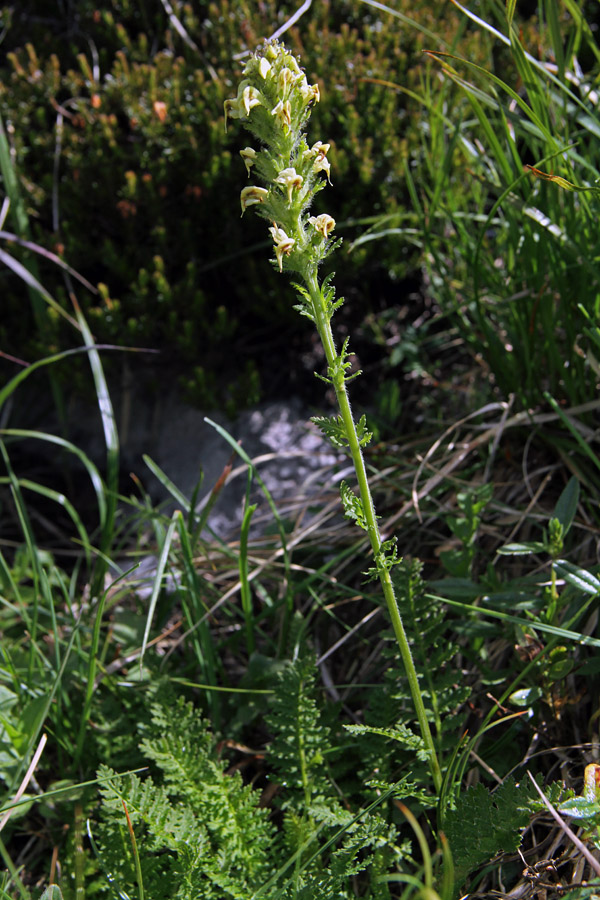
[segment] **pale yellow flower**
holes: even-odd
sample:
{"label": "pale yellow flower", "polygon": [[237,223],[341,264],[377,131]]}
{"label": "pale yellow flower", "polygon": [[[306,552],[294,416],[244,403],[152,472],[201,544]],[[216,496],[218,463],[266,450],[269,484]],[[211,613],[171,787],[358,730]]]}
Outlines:
{"label": "pale yellow flower", "polygon": [[242,158],[247,169],[248,175],[250,174],[250,169],[255,163],[257,157],[257,153],[253,148],[248,146],[240,151],[240,155]]}
{"label": "pale yellow flower", "polygon": [[325,143],[321,141],[317,141],[312,147],[309,152],[312,154],[319,156],[326,156],[329,150],[331,145],[329,143]]}
{"label": "pale yellow flower", "polygon": [[247,85],[243,90],[241,100],[244,109],[247,117],[249,115],[250,111],[253,107],[261,104],[261,96],[258,90],[251,85]]}
{"label": "pale yellow flower", "polygon": [[240,198],[242,211],[242,215],[247,207],[252,205],[259,204],[265,201],[268,196],[269,192],[268,190],[257,186],[248,186],[241,191]]}
{"label": "pale yellow flower", "polygon": [[282,95],[287,95],[289,86],[294,80],[296,76],[294,74],[288,67],[284,67],[279,74],[279,90]]}
{"label": "pale yellow flower", "polygon": [[303,182],[303,177],[296,172],[295,168],[291,167],[281,171],[278,176],[274,179],[275,183],[282,185],[287,189],[288,198],[288,202],[291,206],[292,200],[292,195],[294,188],[300,188]]}
{"label": "pale yellow flower", "polygon": [[282,273],[282,260],[284,255],[289,255],[295,243],[294,239],[289,237],[283,229],[274,224],[269,230],[273,238],[275,254],[276,256],[280,271]]}
{"label": "pale yellow flower", "polygon": [[310,217],[307,222],[313,226],[323,237],[327,238],[330,232],[335,228],[336,222],[329,214],[321,214],[316,217]]}
{"label": "pale yellow flower", "polygon": [[315,159],[314,168],[316,172],[321,171],[325,171],[329,183],[331,183],[330,176],[330,163],[326,157],[331,145],[318,140],[311,148],[304,151],[302,155],[304,159]]}
{"label": "pale yellow flower", "polygon": [[291,125],[291,105],[289,101],[284,101],[280,100],[270,113],[278,119],[279,119],[285,130],[289,129]]}
{"label": "pale yellow flower", "polygon": [[238,90],[238,96],[234,99],[229,99],[224,102],[225,130],[227,130],[227,119],[243,119],[247,117],[253,107],[262,103],[262,99],[258,90],[250,85],[246,84],[243,81]]}
{"label": "pale yellow flower", "polygon": [[227,131],[227,122],[228,118],[234,119],[237,118],[244,118],[244,113],[241,111],[240,104],[237,98],[235,99],[229,99],[224,102],[225,131]]}
{"label": "pale yellow flower", "polygon": [[308,105],[313,99],[316,103],[320,101],[320,93],[318,85],[309,85],[305,77],[303,77],[302,82],[297,86],[304,100]]}

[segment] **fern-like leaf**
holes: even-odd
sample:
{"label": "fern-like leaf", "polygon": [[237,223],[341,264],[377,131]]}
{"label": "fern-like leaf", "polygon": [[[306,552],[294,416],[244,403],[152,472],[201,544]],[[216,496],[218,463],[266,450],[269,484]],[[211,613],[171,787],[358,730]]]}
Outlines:
{"label": "fern-like leaf", "polygon": [[373,734],[395,741],[416,754],[417,758],[427,762],[429,758],[429,754],[422,737],[416,734],[410,729],[402,724],[398,724],[392,727],[383,728],[364,725],[344,725],[345,729],[349,732],[356,735]]}
{"label": "fern-like leaf", "polygon": [[175,704],[159,703],[152,705],[153,725],[151,735],[142,741],[141,750],[161,768],[170,796],[183,798],[206,829],[215,853],[225,853],[227,857],[226,869],[239,868],[252,878],[264,871],[267,864],[267,851],[273,836],[273,827],[268,821],[268,811],[258,808],[258,794],[243,784],[239,773],[225,775],[223,761],[217,756],[216,743],[207,723],[192,705],[179,698]]}
{"label": "fern-like leaf", "polygon": [[[333,274],[329,274],[323,281],[321,289],[326,311],[326,315],[330,320],[333,315],[344,303],[344,298],[335,299],[335,289],[332,283],[333,278]],[[341,245],[341,240],[331,242],[328,248],[328,254]]]}
{"label": "fern-like leaf", "polygon": [[368,529],[364,510],[361,499],[357,497],[346,482],[342,481],[340,485],[340,494],[344,510],[345,516],[356,521],[358,526],[365,530]]}
{"label": "fern-like leaf", "polygon": [[201,897],[205,900],[241,900],[251,895],[278,867],[279,859],[273,845],[274,829],[267,817],[267,811],[259,808],[259,794],[243,784],[239,774],[227,775],[207,724],[193,707],[181,699],[173,703],[166,697],[153,705],[153,720],[141,744],[146,756],[155,762],[164,780],[160,787],[150,777],[143,781],[136,776],[119,777],[106,767],[101,768],[102,822],[99,828],[99,845],[104,867],[123,895],[131,895],[135,884],[135,875],[123,804],[126,808],[136,835],[143,881],[152,887],[152,896],[159,899]]}
{"label": "fern-like leaf", "polygon": [[383,571],[389,571],[395,566],[399,565],[404,560],[398,556],[397,539],[395,536],[382,542],[375,559],[375,565],[367,569],[365,573],[367,580],[377,580]]}
{"label": "fern-like leaf", "polygon": [[[311,417],[311,421],[317,425],[323,434],[331,443],[336,448],[348,449],[349,443],[343,420],[341,416],[326,417],[319,416]],[[372,438],[372,433],[367,430],[366,418],[363,414],[356,426],[358,441],[360,446],[366,446]]]}
{"label": "fern-like leaf", "polygon": [[[410,643],[422,693],[429,713],[438,752],[444,765],[444,750],[449,758],[455,745],[457,731],[462,729],[463,706],[470,693],[469,685],[457,683],[455,668],[451,663],[458,649],[448,637],[448,627],[443,603],[426,594],[426,586],[421,577],[421,562],[395,559],[392,574],[398,603]],[[410,743],[414,715],[408,683],[403,669],[399,662],[396,644],[391,635],[381,654],[387,664],[382,685],[370,694],[364,720],[367,727],[362,733],[357,732],[356,746],[363,762],[362,778],[369,783],[376,779],[380,787],[392,786],[405,769],[410,769],[411,781],[424,784],[428,781],[427,764],[421,747]],[[392,744],[389,740],[393,733],[397,735]],[[436,798],[431,796],[429,802],[434,805]],[[387,737],[387,747],[383,742]]]}
{"label": "fern-like leaf", "polygon": [[335,448],[348,448],[348,443],[346,433],[341,416],[328,417],[316,416],[311,418],[311,421],[317,425],[323,434]]}
{"label": "fern-like leaf", "polygon": [[327,728],[322,724],[320,713],[315,700],[315,667],[314,658],[308,656],[287,664],[279,675],[271,711],[266,720],[274,735],[269,751],[269,758],[279,780],[286,787],[286,797],[283,803],[284,809],[301,799],[307,814],[315,797],[331,793],[325,769],[323,751],[329,746],[330,738]]}
{"label": "fern-like leaf", "polygon": [[143,883],[151,886],[156,897],[167,896],[179,897],[177,882],[173,881],[176,862],[180,863],[188,872],[192,870],[194,858],[204,860],[208,846],[206,833],[189,808],[180,806],[174,808],[164,790],[158,787],[149,779],[142,782],[137,776],[118,777],[109,767],[101,766],[97,776],[104,780],[100,788],[102,799],[102,820],[98,828],[99,860],[108,878],[118,886],[121,894],[133,896],[137,880],[131,842],[126,820],[125,807],[132,825],[140,853],[140,865]]}
{"label": "fern-like leaf", "polygon": [[379,877],[388,873],[393,859],[399,862],[404,854],[408,855],[408,847],[401,848],[395,847],[396,837],[394,826],[388,826],[378,814],[372,814],[359,821],[354,821],[347,829],[340,846],[331,853],[327,866],[303,876],[303,886],[293,894],[299,900],[336,900],[356,896],[349,883],[365,873],[364,881],[371,884],[372,890],[364,894],[370,900],[387,900],[391,896],[385,882]]}
{"label": "fern-like leaf", "polygon": [[312,300],[306,288],[296,282],[292,282],[293,287],[298,291],[298,303],[293,308],[302,315],[310,319],[314,323],[315,321]]}
{"label": "fern-like leaf", "polygon": [[458,651],[458,646],[448,639],[448,625],[443,604],[426,593],[426,585],[422,577],[422,563],[418,560],[404,560],[394,570],[394,583],[404,623],[410,636],[413,654],[422,689],[432,711],[435,729],[440,743],[445,733],[452,732],[452,745],[458,726],[456,719],[471,692],[470,686],[457,684],[455,669],[449,664]]}

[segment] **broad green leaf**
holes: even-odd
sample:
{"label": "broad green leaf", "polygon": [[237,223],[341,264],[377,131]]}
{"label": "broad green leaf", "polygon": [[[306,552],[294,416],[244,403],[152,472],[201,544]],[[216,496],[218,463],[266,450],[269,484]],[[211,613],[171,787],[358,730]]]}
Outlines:
{"label": "broad green leaf", "polygon": [[528,542],[520,543],[516,542],[507,544],[498,549],[498,553],[501,555],[529,555],[545,551],[545,545],[541,542]]}
{"label": "broad green leaf", "polygon": [[553,567],[557,575],[583,592],[594,595],[600,592],[600,580],[591,573],[563,559],[554,562]]}
{"label": "broad green leaf", "polygon": [[508,699],[508,702],[514,705],[522,707],[527,707],[531,705],[542,696],[542,692],[540,688],[536,686],[518,690],[512,693]]}
{"label": "broad green leaf", "polygon": [[600,806],[597,802],[588,800],[583,797],[574,797],[564,802],[558,807],[558,811],[562,814],[578,819],[593,819],[600,816]]}

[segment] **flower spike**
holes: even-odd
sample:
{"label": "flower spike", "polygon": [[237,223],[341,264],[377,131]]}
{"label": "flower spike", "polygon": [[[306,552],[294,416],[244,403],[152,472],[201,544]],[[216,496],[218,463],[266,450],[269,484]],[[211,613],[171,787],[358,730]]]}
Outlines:
{"label": "flower spike", "polygon": [[262,144],[259,152],[247,147],[240,153],[248,171],[252,167],[264,186],[252,185],[243,189],[240,196],[242,215],[247,207],[255,205],[260,215],[269,221],[277,269],[296,272],[304,283],[297,285],[300,302],[295,308],[315,323],[327,360],[327,383],[333,387],[341,415],[325,424],[318,422],[327,437],[350,453],[354,465],[359,495],[343,482],[341,492],[346,515],[354,519],[368,534],[374,563],[367,573],[379,578],[408,680],[424,746],[426,750],[435,791],[441,795],[442,776],[417,675],[389,571],[400,562],[394,538],[382,539],[369,485],[362,449],[370,438],[364,418],[357,423],[353,417],[347,390],[347,382],[360,373],[349,374],[348,337],[338,353],[331,325],[332,316],[341,304],[327,278],[319,284],[318,266],[339,242],[329,239],[336,223],[332,216],[324,213],[309,217],[308,210],[317,192],[325,186],[321,173],[330,181],[329,144],[317,140],[309,149],[304,130],[314,104],[320,101],[320,86],[309,84],[296,59],[283,45],[275,41],[266,44],[248,60],[236,98],[225,101],[225,118],[239,118],[245,128]]}

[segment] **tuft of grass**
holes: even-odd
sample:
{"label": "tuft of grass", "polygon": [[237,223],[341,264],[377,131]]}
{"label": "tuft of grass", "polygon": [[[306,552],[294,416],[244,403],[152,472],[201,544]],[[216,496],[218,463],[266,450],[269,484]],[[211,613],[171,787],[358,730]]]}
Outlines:
{"label": "tuft of grass", "polygon": [[[489,2],[480,16],[455,2],[457,10],[491,45],[495,66],[481,66],[455,52],[429,51],[431,64],[420,100],[424,110],[422,149],[418,168],[407,166],[407,176],[419,227],[406,238],[421,246],[429,273],[430,289],[443,314],[453,320],[474,357],[485,362],[492,384],[503,399],[515,395],[523,409],[545,404],[548,394],[559,403],[575,407],[595,400],[599,374],[590,357],[593,346],[585,326],[600,314],[597,227],[600,210],[600,120],[594,83],[599,61],[596,43],[577,4],[568,4],[570,18],[560,16],[555,0],[543,3],[537,33],[530,36],[541,49],[535,56],[527,50],[510,13]],[[378,232],[388,234],[396,221],[387,217],[366,236],[371,241]],[[578,58],[587,57],[587,70],[582,70]]]}

